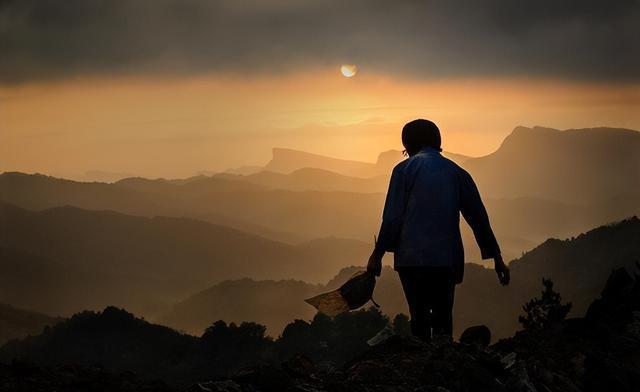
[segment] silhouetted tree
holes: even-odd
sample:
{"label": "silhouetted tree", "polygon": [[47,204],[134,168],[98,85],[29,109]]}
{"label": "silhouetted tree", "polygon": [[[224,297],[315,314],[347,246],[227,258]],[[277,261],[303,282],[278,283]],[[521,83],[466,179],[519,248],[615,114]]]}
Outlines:
{"label": "silhouetted tree", "polygon": [[363,309],[353,312],[345,312],[335,317],[334,322],[334,334],[329,342],[329,347],[335,359],[339,361],[344,361],[353,358],[354,354],[360,353],[364,351],[368,348],[367,341],[378,333],[382,329],[389,324],[389,319],[379,309],[372,306],[367,309]]}
{"label": "silhouetted tree", "polygon": [[310,323],[300,320],[296,320],[286,326],[277,342],[277,351],[283,360],[297,353],[304,354],[317,360],[329,360],[339,362],[343,362],[356,356],[367,348],[366,341],[377,334],[384,327],[389,324],[389,320],[377,309],[372,307],[368,309],[342,313],[333,319],[319,312]]}
{"label": "silhouetted tree", "polygon": [[215,361],[219,369],[231,369],[243,366],[257,361],[264,356],[266,350],[270,347],[272,340],[265,335],[266,326],[252,322],[242,322],[239,326],[233,322],[228,324],[220,319],[206,329],[201,339],[201,344],[205,351],[207,357]]}
{"label": "silhouetted tree", "polygon": [[553,282],[549,279],[542,278],[543,288],[541,296],[532,299],[522,307],[526,315],[519,317],[519,321],[522,325],[524,329],[530,330],[535,329],[544,329],[555,323],[563,321],[572,307],[571,303],[561,304],[561,297],[559,293],[553,290]]}

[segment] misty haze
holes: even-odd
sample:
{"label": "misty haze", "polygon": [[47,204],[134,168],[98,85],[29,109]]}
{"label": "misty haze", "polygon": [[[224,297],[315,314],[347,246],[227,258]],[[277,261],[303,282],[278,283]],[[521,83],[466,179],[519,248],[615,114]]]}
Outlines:
{"label": "misty haze", "polygon": [[6,391],[438,391],[640,391],[640,40],[640,5],[637,1],[513,3],[505,0],[469,2],[301,1],[53,1],[0,1],[0,391]]}

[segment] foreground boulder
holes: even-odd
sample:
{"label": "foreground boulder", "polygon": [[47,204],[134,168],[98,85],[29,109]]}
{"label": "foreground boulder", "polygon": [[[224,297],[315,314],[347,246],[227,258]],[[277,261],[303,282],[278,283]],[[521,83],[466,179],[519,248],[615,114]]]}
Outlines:
{"label": "foreground boulder", "polygon": [[462,334],[460,338],[460,342],[466,344],[476,344],[485,347],[489,345],[491,340],[491,331],[486,325],[480,325],[467,328]]}

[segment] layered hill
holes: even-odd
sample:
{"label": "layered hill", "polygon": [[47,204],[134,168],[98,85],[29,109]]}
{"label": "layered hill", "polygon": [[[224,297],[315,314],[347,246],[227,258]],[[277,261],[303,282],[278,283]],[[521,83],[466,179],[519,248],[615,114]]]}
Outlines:
{"label": "layered hill", "polygon": [[[291,149],[281,148],[274,148],[272,151],[272,159],[265,165],[264,170],[286,174],[302,168],[320,168],[347,176],[364,177],[370,177],[382,174],[383,169],[374,163],[370,163],[352,160],[347,160],[329,157],[311,153]],[[398,162],[401,156],[399,156]]]}
{"label": "layered hill", "polygon": [[[295,277],[309,281],[326,280],[344,266],[367,257],[370,245],[359,241],[328,238],[295,246],[277,242],[226,227],[186,218],[159,217],[149,218],[126,215],[110,211],[92,211],[71,207],[61,207],[38,211],[27,210],[7,204],[0,204],[0,245],[3,253],[0,291],[5,296],[0,298],[14,304],[55,314],[68,312],[68,301],[62,300],[66,292],[72,297],[79,292],[87,292],[84,296],[70,299],[73,304],[82,303],[84,308],[94,309],[110,296],[114,303],[138,310],[148,298],[145,315],[170,298],[175,299],[219,281],[247,277],[258,279],[279,279]],[[58,303],[59,307],[48,307]],[[40,302],[36,299],[45,295]]]}
{"label": "layered hill", "polygon": [[[272,154],[272,159],[264,166],[264,170],[279,173],[288,174],[300,169],[307,168],[317,168],[347,176],[354,177],[373,177],[381,175],[388,176],[392,168],[404,158],[401,151],[395,150],[391,150],[381,153],[375,163],[366,162],[334,158],[297,150],[282,148],[274,148]],[[445,152],[444,155],[456,162],[460,164],[466,161],[469,158],[460,154]]]}
{"label": "layered hill", "polygon": [[[635,268],[634,261],[640,260],[640,220],[634,217],[616,224],[595,229],[574,238],[564,240],[550,239],[511,263],[512,281],[509,287],[499,287],[494,271],[474,264],[467,264],[464,281],[456,290],[455,321],[457,333],[469,325],[486,324],[499,336],[508,336],[518,328],[517,317],[523,304],[540,291],[542,278],[551,278],[565,300],[573,303],[573,315],[580,316],[585,312],[588,304],[596,297],[612,269],[622,267]],[[260,282],[244,280],[232,282],[225,282],[198,293],[176,304],[171,312],[161,319],[164,323],[182,330],[198,333],[213,321],[220,318],[234,321],[253,320],[264,323],[272,334],[277,334],[278,328],[293,318],[311,318],[313,309],[301,300],[321,292],[337,288],[362,267],[351,267],[343,270],[323,286],[306,284],[299,282]],[[385,268],[376,286],[374,297],[381,306],[381,310],[390,316],[407,312],[404,296],[397,274],[389,268]]]}
{"label": "layered hill", "polygon": [[[13,390],[18,386],[30,386],[18,390],[49,390],[56,387],[61,390],[84,391],[88,385],[98,390],[132,390],[131,385],[141,384],[134,374],[149,379],[159,379],[184,392],[188,385],[212,378],[220,378],[230,374],[242,374],[248,366],[276,364],[291,357],[294,353],[305,353],[316,360],[339,365],[367,349],[366,341],[389,323],[388,319],[375,310],[364,310],[343,314],[334,319],[318,316],[310,324],[298,319],[288,325],[286,335],[276,340],[265,335],[264,326],[251,322],[236,324],[219,320],[211,324],[200,337],[188,336],[162,326],[150,323],[122,309],[108,307],[99,312],[82,311],[35,336],[7,343],[0,348],[0,390]],[[158,383],[153,387],[138,390],[167,390],[164,384]],[[280,379],[279,371],[269,367],[266,374]],[[188,390],[214,390],[202,383]],[[126,384],[119,383],[112,373],[121,374],[126,380]],[[273,391],[287,390],[276,383],[266,390]],[[228,385],[224,390],[231,391],[245,390]]]}
{"label": "layered hill", "polygon": [[[471,172],[486,195],[496,198],[536,198],[556,200],[572,204],[591,204],[622,195],[633,195],[637,198],[640,193],[640,132],[628,129],[606,127],[562,130],[537,126],[531,128],[519,126],[510,133],[496,151],[488,155],[474,158],[446,152],[442,154]],[[291,174],[301,169],[310,168],[325,170],[349,177],[367,177],[388,176],[392,167],[404,158],[399,151],[391,150],[380,154],[376,163],[371,163],[338,159],[290,149],[274,148],[272,160],[264,167],[264,171],[285,174]],[[380,180],[379,191],[385,191],[384,181]],[[307,172],[309,180],[314,179],[314,172]],[[249,179],[259,173],[255,172],[245,177]]]}
{"label": "layered hill", "polygon": [[197,338],[182,334],[165,327],[151,324],[124,311],[113,307],[109,307],[98,313],[86,311],[78,314],[48,329],[41,334],[18,341],[9,342],[0,349],[0,360],[10,361],[14,358],[28,358],[40,364],[83,364],[88,363],[99,364],[107,368],[120,371],[133,370],[148,377],[173,379],[176,383],[183,380],[186,373],[206,374],[202,368],[198,369]]}
{"label": "layered hill", "polygon": [[324,285],[315,285],[301,281],[289,280],[282,280],[278,281],[268,280],[239,279],[241,280],[226,281],[194,294],[175,304],[169,312],[163,316],[156,319],[157,322],[195,335],[201,334],[210,324],[219,319],[231,322],[254,321],[266,326],[268,334],[272,336],[279,336],[287,324],[295,319],[311,320],[317,311],[306,303],[304,299],[312,297],[325,289]]}
{"label": "layered hill", "polygon": [[37,211],[28,210],[3,203],[0,207],[0,242],[7,247],[19,249],[28,249],[31,253],[64,261],[70,265],[89,266],[104,272],[146,276],[152,278],[160,278],[166,276],[188,276],[191,281],[207,282],[237,277],[270,278],[284,278],[294,276],[313,281],[328,277],[355,256],[365,255],[371,245],[359,241],[330,238],[294,246],[268,240],[258,236],[226,227],[186,218],[160,217],[149,218],[127,215],[111,211],[93,211],[72,207],[60,207]]}
{"label": "layered hill", "polygon": [[21,173],[2,173],[0,177],[0,201],[31,209],[39,209],[69,205],[91,210],[112,210],[134,215],[151,216],[172,216],[196,218],[258,234],[262,236],[280,241],[291,242],[330,236],[357,238],[369,240],[379,224],[384,195],[349,192],[295,191],[268,188],[243,181],[204,177],[197,177],[178,181],[135,179],[122,180],[115,184],[83,183],[39,175],[29,175]]}
{"label": "layered hill", "polygon": [[207,220],[212,223],[223,225],[257,234],[277,241],[300,242],[303,238],[295,234],[269,228],[247,221],[243,221],[228,214],[222,214],[191,204],[192,197],[219,192],[248,191],[259,190],[259,186],[253,184],[201,176],[176,181],[161,179],[153,180],[135,177],[122,180],[115,184],[94,182],[80,182],[38,174],[28,174],[17,172],[0,173],[0,201],[35,210],[64,206],[73,206],[93,210],[111,210],[133,215],[150,216],[162,215],[167,216],[184,216]]}
{"label": "layered hill", "polygon": [[36,310],[48,314],[68,316],[82,309],[101,309],[108,305],[125,306],[141,314],[148,316],[165,312],[169,305],[186,292],[191,281],[188,277],[178,276],[171,281],[121,273],[114,271],[110,273],[100,271],[88,261],[86,265],[72,264],[37,255],[21,249],[10,248],[3,245],[0,249],[0,301],[20,308]]}
{"label": "layered hill", "polygon": [[486,156],[468,159],[463,166],[472,173],[480,188],[486,195],[499,198],[527,197],[557,200],[575,204],[586,204],[598,202],[622,195],[640,195],[640,132],[628,129],[606,128],[571,129],[562,131],[550,128],[538,127],[516,127],[495,152]]}
{"label": "layered hill", "polygon": [[[236,229],[280,242],[295,243],[322,237],[344,237],[370,242],[379,225],[385,193],[362,193],[373,189],[366,184],[375,184],[377,179],[353,179],[317,169],[304,169],[299,172],[319,172],[328,177],[326,183],[340,185],[339,178],[352,183],[353,192],[335,191],[287,190],[276,187],[294,184],[304,190],[305,182],[296,172],[289,175],[261,173],[251,178],[278,178],[278,184],[257,184],[241,176],[223,178],[197,177],[181,180],[151,180],[135,178],[124,180],[115,184],[83,183],[44,176],[18,173],[5,173],[0,175],[0,200],[27,208],[38,209],[69,205],[96,210],[112,210],[132,215],[189,217]],[[492,223],[507,258],[515,257],[536,243],[552,236],[563,237],[602,224],[640,213],[640,198],[628,195],[586,206],[579,206],[555,201],[531,198],[507,199],[485,199]],[[470,260],[478,260],[479,255],[470,232],[464,229],[466,252]]]}
{"label": "layered hill", "polygon": [[[118,391],[293,391],[424,391],[598,391],[605,390],[635,392],[640,378],[638,362],[640,347],[637,314],[640,310],[640,279],[621,268],[610,273],[599,298],[592,302],[584,317],[543,323],[541,327],[528,329],[492,345],[471,333],[459,343],[440,341],[424,343],[407,336],[407,318],[398,317],[391,322],[374,310],[345,313],[333,319],[319,316],[309,323],[298,319],[290,323],[281,337],[274,341],[265,337],[263,328],[255,323],[230,324],[220,321],[213,324],[201,338],[189,337],[144,321],[123,310],[108,308],[99,313],[84,312],[39,335],[0,347],[0,389],[10,392],[60,390],[79,392],[88,389]],[[383,327],[394,334],[370,347],[364,342]]]}
{"label": "layered hill", "polygon": [[[312,164],[325,167],[299,168],[287,174],[264,171],[245,176],[226,174],[174,180],[133,178],[124,179],[114,184],[76,182],[39,175],[5,173],[0,175],[0,200],[30,209],[39,209],[69,205],[91,210],[112,210],[132,215],[188,217],[232,228],[280,242],[295,244],[322,237],[344,237],[370,242],[379,225],[387,185],[385,176],[401,154],[392,151],[381,154],[377,163],[360,163],[385,168],[386,174],[368,178],[360,178],[329,171],[337,161],[318,156],[308,159],[292,160],[303,166]],[[496,152],[485,157],[465,159],[463,165],[475,176],[506,258],[515,257],[548,237],[565,237],[590,228],[640,213],[640,192],[637,187],[639,174],[636,150],[639,132],[619,129],[590,129],[561,131],[538,128],[517,128]],[[478,261],[478,251],[468,230],[464,230],[466,253],[471,261]]]}
{"label": "layered hill", "polygon": [[62,320],[59,318],[53,317],[40,313],[14,307],[10,305],[0,303],[0,346],[12,339],[20,339],[32,335],[40,334],[46,326],[52,326]]}
{"label": "layered hill", "polygon": [[348,192],[375,193],[386,192],[389,180],[388,173],[366,178],[353,177],[347,176],[323,169],[309,167],[298,169],[288,174],[269,171],[262,171],[248,175],[218,174],[213,177],[218,178],[246,182],[263,186],[270,189],[283,189],[297,191],[311,191]]}
{"label": "layered hill", "polygon": [[[209,377],[219,381],[222,374],[232,374],[232,380],[193,385],[210,389],[240,385],[258,388],[287,388],[292,385],[333,388],[344,383],[359,390],[392,385],[395,381],[409,392],[424,382],[462,391],[480,385],[489,390],[515,390],[523,381],[560,390],[587,382],[602,387],[613,382],[616,390],[633,390],[638,372],[634,364],[637,353],[638,280],[617,267],[624,266],[634,272],[640,252],[640,219],[632,218],[614,225],[603,226],[568,240],[549,240],[512,263],[512,286],[500,288],[492,271],[469,265],[465,281],[456,294],[456,335],[470,324],[487,324],[496,337],[511,336],[523,303],[540,292],[541,277],[551,277],[564,302],[571,301],[574,307],[573,316],[586,317],[555,324],[549,329],[524,331],[487,349],[473,344],[422,344],[394,338],[369,351],[363,343],[390,321],[374,310],[353,312],[331,319],[317,315],[311,322],[300,320],[290,322],[277,340],[268,339],[260,325],[252,323],[233,324],[212,320],[200,339],[140,319],[125,311],[110,307],[101,312],[82,312],[34,336],[0,346],[0,361],[8,362],[15,358],[33,361],[39,366],[59,366],[71,364],[99,364],[109,371],[133,371],[146,377],[160,378],[175,385],[200,381]],[[279,302],[304,288],[299,282],[287,282],[293,291],[283,287],[271,293],[269,284],[252,284],[246,280],[233,282],[223,291],[223,285],[199,294],[203,308],[211,294],[224,296],[228,303],[218,302],[218,306],[241,307],[242,302],[255,300],[247,292],[255,286],[268,303],[277,308]],[[34,381],[55,377],[47,382],[56,383],[82,374],[93,379],[96,372],[72,366],[58,370],[44,370],[15,361],[11,366],[0,365],[0,372],[12,382],[8,386],[25,385],[25,373]],[[386,299],[399,287],[385,270],[374,295],[386,313],[394,306]],[[321,290],[328,289],[341,283],[353,270],[344,270]],[[326,358],[345,366],[316,368],[315,360],[326,364]],[[413,368],[410,378],[398,376],[399,370]],[[403,324],[393,321],[394,330]],[[426,366],[431,372],[418,371]],[[230,288],[239,283],[239,291]],[[237,292],[245,292],[234,301]],[[397,366],[402,357],[407,362]],[[290,357],[300,352],[306,355]]]}
{"label": "layered hill", "polygon": [[[444,155],[470,171],[478,183],[484,195],[494,198],[524,198],[554,200],[570,204],[584,205],[599,204],[619,196],[628,208],[640,202],[640,132],[633,130],[607,127],[560,130],[536,126],[532,128],[516,127],[495,152],[485,156],[473,158],[445,152]],[[292,174],[303,168],[311,168],[334,172],[353,177],[381,177],[376,183],[362,186],[366,191],[377,189],[382,192],[387,191],[384,178],[388,178],[391,168],[403,158],[398,151],[392,150],[382,153],[375,164],[343,160],[287,149],[274,149],[273,159],[264,169],[268,171]],[[252,178],[268,186],[274,185],[300,187],[299,182],[292,181],[291,185],[271,173],[272,181],[269,185],[269,176],[261,173],[245,176],[250,182]],[[315,186],[314,176],[314,172],[307,172],[308,187]],[[334,184],[344,184],[344,179],[336,178]],[[323,184],[321,176],[317,184]],[[259,180],[260,175],[267,177]],[[354,187],[358,181],[352,181]]]}

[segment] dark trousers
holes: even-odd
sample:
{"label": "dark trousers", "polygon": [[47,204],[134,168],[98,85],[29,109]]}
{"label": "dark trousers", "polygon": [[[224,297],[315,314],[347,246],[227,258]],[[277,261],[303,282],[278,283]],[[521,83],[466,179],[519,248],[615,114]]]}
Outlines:
{"label": "dark trousers", "polygon": [[411,320],[411,331],[413,335],[427,341],[431,340],[432,335],[443,335],[452,336],[453,324],[453,319],[452,315],[454,299],[455,283],[454,274],[449,268],[433,267],[406,267],[404,268],[397,268],[409,308]]}

